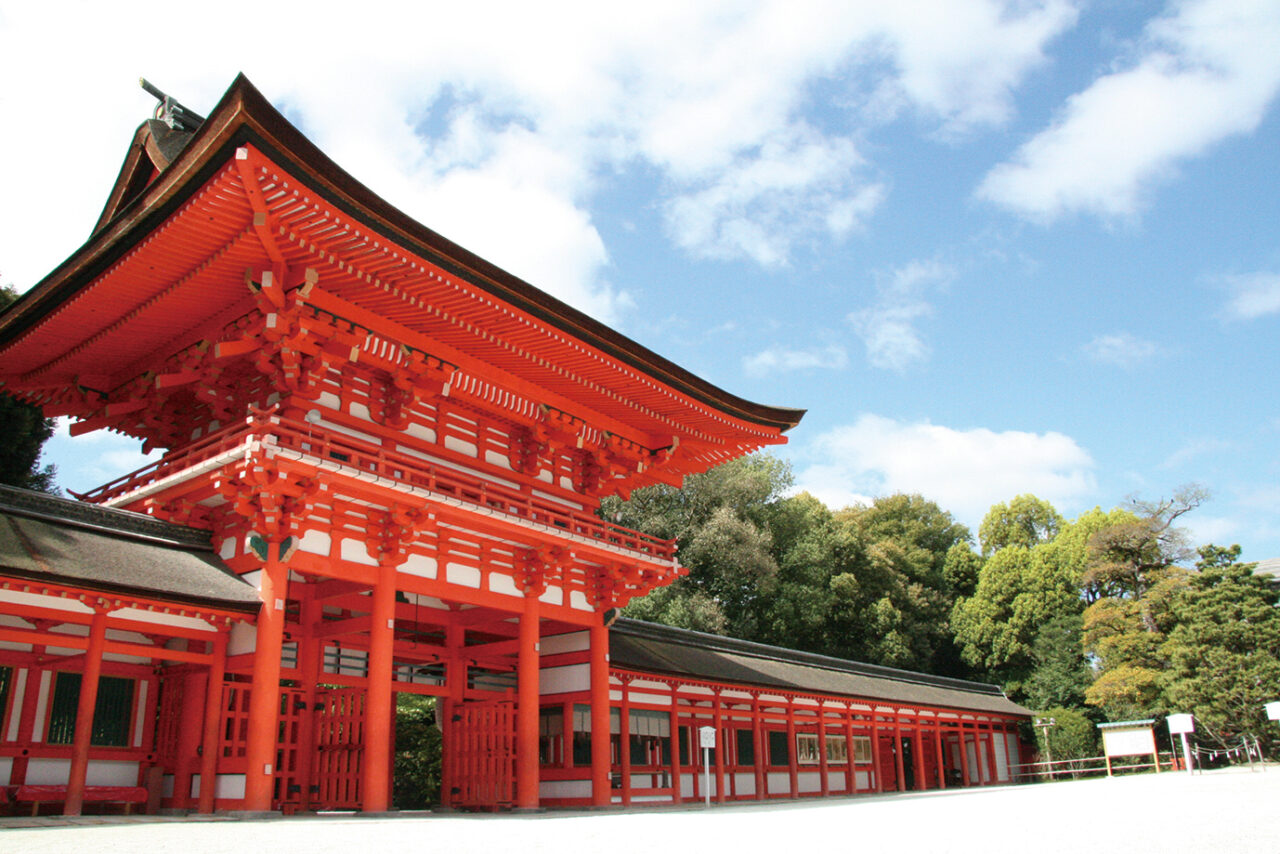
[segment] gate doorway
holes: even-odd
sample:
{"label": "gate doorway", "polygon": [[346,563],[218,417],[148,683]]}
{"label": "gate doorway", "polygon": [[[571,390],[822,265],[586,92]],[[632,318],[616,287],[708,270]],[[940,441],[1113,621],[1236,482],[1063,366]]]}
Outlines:
{"label": "gate doorway", "polygon": [[315,738],[315,751],[313,767],[313,799],[318,809],[339,810],[361,808],[361,776],[363,764],[366,720],[365,715],[365,691],[360,688],[331,688],[318,691],[316,695]]}
{"label": "gate doorway", "polygon": [[444,757],[445,775],[450,791],[444,794],[449,805],[460,809],[491,810],[511,808],[515,802],[515,703],[511,701],[464,702],[455,706],[446,733]]}

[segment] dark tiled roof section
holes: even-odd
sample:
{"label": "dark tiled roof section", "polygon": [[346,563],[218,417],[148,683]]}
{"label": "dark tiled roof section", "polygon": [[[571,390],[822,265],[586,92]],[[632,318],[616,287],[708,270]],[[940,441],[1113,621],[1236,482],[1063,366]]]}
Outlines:
{"label": "dark tiled roof section", "polygon": [[681,629],[624,619],[613,625],[610,635],[610,663],[620,668],[797,691],[1013,715],[1030,715],[1030,711],[1006,698],[998,686],[872,665]]}
{"label": "dark tiled roof section", "polygon": [[208,533],[145,516],[0,485],[0,574],[86,588],[102,592],[141,595],[199,606],[255,613],[260,603],[256,590],[225,568],[212,549]]}

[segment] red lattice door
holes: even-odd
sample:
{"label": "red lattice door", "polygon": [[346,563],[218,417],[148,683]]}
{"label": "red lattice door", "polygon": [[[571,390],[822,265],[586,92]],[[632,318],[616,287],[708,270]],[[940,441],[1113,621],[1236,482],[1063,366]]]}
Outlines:
{"label": "red lattice door", "polygon": [[513,807],[515,790],[515,703],[508,701],[464,703],[456,706],[448,730],[445,759],[450,765],[450,773],[446,778],[452,780],[452,805],[459,808],[489,810]]}
{"label": "red lattice door", "polygon": [[365,726],[365,694],[363,689],[329,689],[318,692],[317,697],[314,780],[318,785],[317,801],[319,809],[358,809],[362,806],[360,782],[363,758]]}

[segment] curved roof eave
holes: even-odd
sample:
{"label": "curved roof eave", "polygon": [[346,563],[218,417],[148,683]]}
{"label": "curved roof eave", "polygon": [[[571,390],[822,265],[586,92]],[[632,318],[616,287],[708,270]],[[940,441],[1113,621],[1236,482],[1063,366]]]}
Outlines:
{"label": "curved roof eave", "polygon": [[147,188],[97,229],[85,244],[0,316],[0,347],[13,340],[93,280],[95,276],[147,234],[233,155],[236,147],[251,142],[318,193],[362,223],[483,290],[666,385],[728,415],[784,432],[798,424],[806,410],[770,406],[744,400],[714,385],[435,232],[398,210],[342,169],[281,115],[241,73],[181,153]]}

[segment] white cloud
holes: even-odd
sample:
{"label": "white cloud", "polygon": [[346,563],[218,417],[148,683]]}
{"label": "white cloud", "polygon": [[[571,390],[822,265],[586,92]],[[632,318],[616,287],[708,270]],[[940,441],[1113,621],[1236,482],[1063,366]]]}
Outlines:
{"label": "white cloud", "polygon": [[990,171],[977,190],[978,196],[1035,219],[1048,221],[1077,211],[1109,218],[1134,216],[1142,209],[1145,193],[1172,173],[1179,162],[1202,154],[1224,138],[1253,131],[1280,87],[1280,6],[1272,0],[1197,0],[1169,3],[1169,13],[1148,23],[1134,66],[1099,77],[1087,89],[1072,96],[1052,125],[1024,144],[1011,159]]}
{"label": "white cloud", "polygon": [[826,347],[801,350],[774,347],[745,358],[743,362],[744,369],[748,374],[760,376],[778,372],[812,369],[844,369],[848,363],[848,356],[844,348],[838,345],[830,345]]}
{"label": "white cloud", "polygon": [[1217,280],[1231,293],[1223,311],[1223,316],[1230,320],[1251,320],[1280,312],[1280,274],[1267,272],[1257,272],[1248,274],[1220,276]]}
{"label": "white cloud", "polygon": [[1160,354],[1160,348],[1153,342],[1139,338],[1127,332],[1118,332],[1096,336],[1082,347],[1085,356],[1096,362],[1131,368]]}
{"label": "white cloud", "polygon": [[[319,146],[393,204],[537,285],[612,323],[629,304],[608,282],[609,254],[590,209],[611,175],[633,169],[652,175],[673,241],[694,255],[783,265],[796,245],[843,238],[873,214],[884,195],[884,182],[859,149],[859,136],[895,110],[913,110],[947,134],[1004,121],[1011,111],[1013,90],[1042,59],[1045,44],[1075,21],[1074,4],[1057,0],[911,0],[890,4],[768,2],[763,4],[654,2],[624,14],[608,3],[408,5],[368,1],[353,15],[347,3],[315,2],[302,17],[288,4],[255,6],[251,38],[235,16],[209,17],[195,7],[173,7],[163,29],[182,38],[151,38],[124,52],[118,45],[136,41],[130,22],[150,19],[149,6],[125,1],[77,6],[75,28],[57,4],[10,4],[0,16],[0,105],[14,123],[74,122],[75,132],[41,134],[41,158],[59,164],[59,193],[51,193],[41,170],[7,171],[0,225],[0,259],[9,278],[24,289],[68,255],[89,231],[130,135],[152,104],[131,82],[140,71],[195,110],[207,110],[241,68]],[[806,122],[819,81],[832,81],[840,103],[818,105],[835,118],[820,130]],[[0,134],[0,162],[26,163],[33,142],[28,133]],[[281,33],[306,51],[278,49],[269,34]],[[73,106],[50,100],[49,92],[74,93]]]}
{"label": "white cloud", "polygon": [[844,506],[852,496],[892,494],[898,492],[921,493],[974,529],[992,504],[1023,493],[1033,493],[1065,511],[1076,506],[1095,490],[1094,463],[1089,453],[1070,437],[1056,432],[993,431],[983,428],[959,430],[926,422],[906,423],[868,413],[851,424],[832,429],[811,441],[803,454],[817,461],[799,471],[796,485],[835,507]]}
{"label": "white cloud", "polygon": [[932,306],[925,298],[927,291],[947,284],[955,274],[951,268],[935,260],[918,260],[878,277],[878,300],[870,307],[851,313],[847,318],[864,342],[869,360],[873,366],[901,372],[914,363],[925,361],[930,350],[916,327],[917,321],[932,314]]}
{"label": "white cloud", "polygon": [[1232,450],[1236,447],[1233,443],[1218,439],[1206,438],[1191,440],[1177,449],[1158,465],[1160,469],[1170,469],[1182,467],[1193,460],[1206,455],[1217,454]]}

